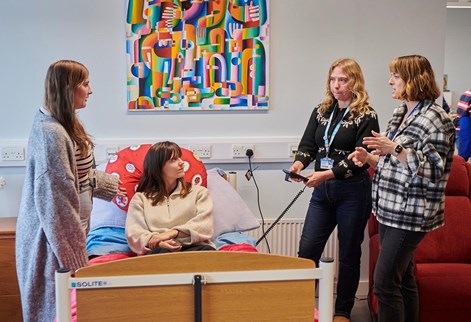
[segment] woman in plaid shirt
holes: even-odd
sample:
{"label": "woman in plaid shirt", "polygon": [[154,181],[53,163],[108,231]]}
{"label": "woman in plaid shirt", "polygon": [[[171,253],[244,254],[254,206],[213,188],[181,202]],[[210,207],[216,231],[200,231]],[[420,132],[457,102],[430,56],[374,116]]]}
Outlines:
{"label": "woman in plaid shirt", "polygon": [[418,293],[414,274],[413,257],[415,249],[426,233],[444,225],[444,192],[449,175],[454,152],[455,130],[452,121],[442,107],[433,102],[441,95],[431,65],[425,57],[417,55],[397,57],[390,64],[391,75],[389,83],[392,89],[392,97],[403,102],[395,111],[384,135],[373,131],[371,137],[364,138],[363,143],[373,151],[369,153],[360,146],[348,157],[359,166],[366,164],[376,167],[373,182],[373,211],[379,222],[380,240],[381,249],[375,271],[374,282],[374,290],[379,302],[379,321],[419,321],[418,310]]}

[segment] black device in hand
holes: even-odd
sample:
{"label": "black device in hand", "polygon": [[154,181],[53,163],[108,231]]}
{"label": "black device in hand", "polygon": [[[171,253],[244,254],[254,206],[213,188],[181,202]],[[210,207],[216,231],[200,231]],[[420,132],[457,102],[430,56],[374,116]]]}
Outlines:
{"label": "black device in hand", "polygon": [[286,175],[285,181],[289,181],[289,177],[302,180],[303,182],[307,182],[309,179],[301,175],[294,172],[289,171],[289,170],[284,169],[282,170]]}

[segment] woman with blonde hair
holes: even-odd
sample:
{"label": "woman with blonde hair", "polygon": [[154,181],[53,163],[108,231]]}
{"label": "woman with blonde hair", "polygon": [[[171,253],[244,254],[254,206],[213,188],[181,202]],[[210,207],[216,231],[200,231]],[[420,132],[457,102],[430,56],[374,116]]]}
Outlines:
{"label": "woman with blonde hair", "polygon": [[92,193],[96,196],[110,201],[119,190],[117,177],[93,170],[92,141],[77,116],[76,111],[85,107],[89,96],[92,92],[89,82],[89,72],[85,66],[75,61],[62,60],[52,64],[48,69],[45,82],[45,100],[35,117],[29,139],[24,184],[16,231],[16,264],[24,321],[52,321],[55,316],[55,289],[54,274],[57,268],[67,268],[73,271],[88,264],[85,243],[91,209]]}
{"label": "woman with blonde hair", "polygon": [[349,321],[355,298],[355,294],[358,287],[360,272],[361,245],[364,237],[364,230],[371,211],[371,182],[367,169],[368,165],[359,167],[346,157],[354,151],[356,146],[362,146],[363,138],[373,131],[379,131],[377,114],[368,104],[369,97],[365,89],[363,75],[360,67],[354,59],[345,58],[334,61],[328,70],[325,99],[314,109],[299,145],[291,171],[299,173],[314,161],[314,171],[306,175],[309,180],[304,184],[309,187],[315,187],[309,205],[299,246],[298,256],[314,260],[318,264],[319,260],[330,235],[337,225],[339,244],[339,268],[334,321]]}

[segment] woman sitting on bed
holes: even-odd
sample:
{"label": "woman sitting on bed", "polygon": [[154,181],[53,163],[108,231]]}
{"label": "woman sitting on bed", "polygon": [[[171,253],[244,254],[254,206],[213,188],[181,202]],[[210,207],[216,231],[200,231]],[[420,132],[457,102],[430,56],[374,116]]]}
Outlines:
{"label": "woman sitting on bed", "polygon": [[130,203],[126,223],[126,235],[130,249],[139,255],[164,253],[180,251],[215,250],[211,240],[213,232],[212,201],[208,191],[205,187],[190,184],[184,181],[184,163],[181,158],[182,152],[177,144],[168,141],[154,144],[148,151],[144,160],[143,171],[136,193]]}

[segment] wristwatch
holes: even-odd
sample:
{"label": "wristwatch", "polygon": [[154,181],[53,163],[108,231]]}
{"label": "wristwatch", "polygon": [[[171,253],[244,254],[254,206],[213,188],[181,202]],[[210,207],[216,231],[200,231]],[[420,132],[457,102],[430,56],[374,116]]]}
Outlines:
{"label": "wristwatch", "polygon": [[398,144],[395,148],[394,151],[397,157],[401,152],[402,152],[403,148],[404,147]]}

